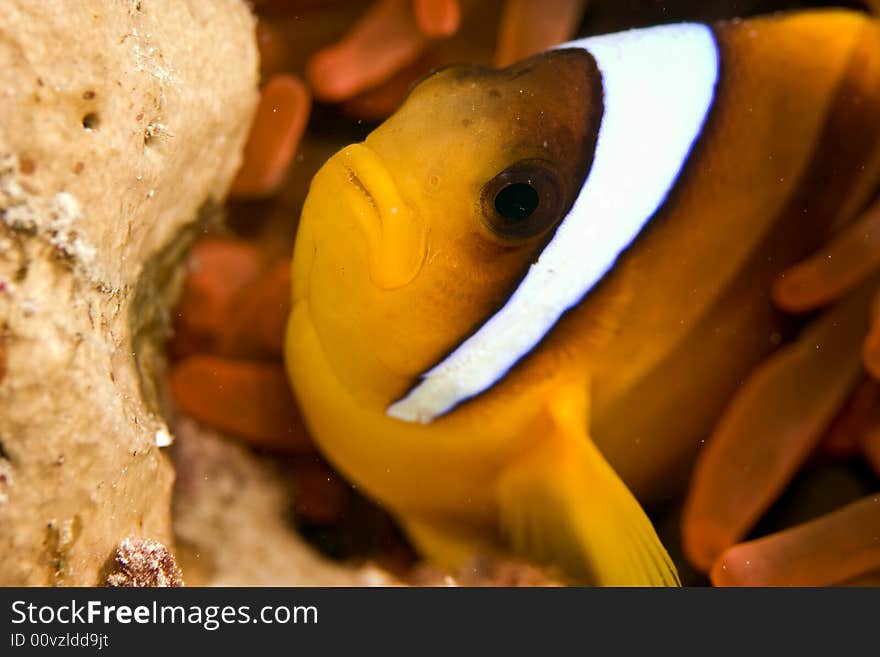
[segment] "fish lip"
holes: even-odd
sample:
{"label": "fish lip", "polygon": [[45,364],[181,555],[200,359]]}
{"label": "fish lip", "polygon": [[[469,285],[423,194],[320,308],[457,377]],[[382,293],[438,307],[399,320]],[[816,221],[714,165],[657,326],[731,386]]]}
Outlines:
{"label": "fish lip", "polygon": [[[356,170],[347,163],[341,160],[334,162],[335,174],[340,181],[343,192],[340,199],[340,205],[346,210],[352,212],[355,218],[359,218],[369,209],[369,214],[374,215],[376,222],[380,221],[379,212],[375,199],[358,175]],[[358,224],[360,228],[364,228],[362,221],[355,219],[354,223]]]}
{"label": "fish lip", "polygon": [[[349,146],[342,150],[334,160],[338,169],[345,180],[346,189],[357,191],[355,198],[362,202],[354,205],[362,207],[369,206],[375,215],[381,228],[382,218],[382,212],[378,199],[371,190],[371,186],[365,176],[361,174],[359,165],[364,160],[368,160],[370,165],[375,167],[380,171],[380,175],[393,182],[391,175],[378,154],[363,143],[357,143]],[[346,200],[355,200],[349,196]]]}
{"label": "fish lip", "polygon": [[359,212],[368,207],[375,216],[378,222],[381,220],[379,210],[375,198],[366,185],[358,175],[356,169],[346,162],[339,162],[338,165],[341,174],[345,180],[345,188],[350,191],[354,190],[355,194],[346,194],[345,201],[347,206],[354,210]]}
{"label": "fish lip", "polygon": [[353,185],[357,190],[363,194],[376,211],[378,214],[378,207],[375,199],[369,189],[361,179],[354,168],[348,164],[342,163],[344,169],[351,185]]}
{"label": "fish lip", "polygon": [[425,231],[411,205],[404,196],[398,183],[380,155],[363,142],[344,148],[334,159],[337,180],[342,186],[340,203],[345,204],[349,213],[347,220],[357,225],[362,231],[366,245],[370,278],[377,287],[384,290],[394,289],[410,283],[420,270],[425,256]]}

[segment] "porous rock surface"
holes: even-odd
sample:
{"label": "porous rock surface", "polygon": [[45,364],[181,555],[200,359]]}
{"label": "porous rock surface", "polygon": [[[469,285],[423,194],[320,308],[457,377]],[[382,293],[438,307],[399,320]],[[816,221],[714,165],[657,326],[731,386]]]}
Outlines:
{"label": "porous rock surface", "polygon": [[172,439],[161,417],[153,382],[156,332],[164,325],[179,261],[196,221],[221,202],[238,165],[257,96],[257,60],[253,17],[243,0],[3,0],[0,12],[0,462],[0,585],[94,585],[102,583],[107,566],[125,540],[149,540],[170,546],[172,467],[164,449]]}

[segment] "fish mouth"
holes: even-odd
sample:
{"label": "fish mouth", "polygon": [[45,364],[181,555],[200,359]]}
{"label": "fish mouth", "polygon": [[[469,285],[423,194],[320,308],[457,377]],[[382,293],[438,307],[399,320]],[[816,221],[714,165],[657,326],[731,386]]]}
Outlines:
{"label": "fish mouth", "polygon": [[336,168],[342,191],[342,199],[351,211],[359,226],[368,236],[374,231],[381,231],[382,219],[378,203],[364,179],[360,175],[359,170],[364,168],[363,161],[367,158],[373,160],[375,156],[359,153],[362,145],[353,145],[340,152],[335,159]]}
{"label": "fish mouth", "polygon": [[376,202],[369,190],[358,176],[355,170],[346,164],[342,164],[349,181],[354,188],[363,195],[376,212],[378,215],[378,207]]}
{"label": "fish mouth", "polygon": [[412,281],[420,270],[425,255],[425,230],[412,208],[403,198],[396,182],[380,156],[365,144],[354,144],[340,151],[333,159],[343,202],[348,209],[351,217],[364,235],[368,249],[370,276],[374,284],[381,289],[393,289],[401,287]]}

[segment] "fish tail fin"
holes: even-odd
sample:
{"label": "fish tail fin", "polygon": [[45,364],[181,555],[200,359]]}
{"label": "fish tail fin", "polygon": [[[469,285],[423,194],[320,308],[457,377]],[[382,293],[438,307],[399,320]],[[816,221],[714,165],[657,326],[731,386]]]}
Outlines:
{"label": "fish tail fin", "polygon": [[555,390],[536,422],[529,428],[534,444],[505,471],[498,485],[501,530],[515,554],[559,570],[577,583],[604,586],[676,586],[680,584],[675,568],[646,514],[632,494],[586,434],[587,419],[586,398],[582,388],[578,390]]}

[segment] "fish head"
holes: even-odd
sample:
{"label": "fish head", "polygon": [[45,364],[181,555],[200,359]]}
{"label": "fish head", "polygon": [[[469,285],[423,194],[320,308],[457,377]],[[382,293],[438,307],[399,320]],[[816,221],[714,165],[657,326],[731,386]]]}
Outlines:
{"label": "fish head", "polygon": [[307,304],[309,320],[340,383],[366,402],[387,405],[501,307],[534,262],[577,197],[591,165],[602,111],[601,81],[594,59],[581,48],[546,52],[499,71],[479,66],[452,66],[433,73],[414,87],[398,111],[360,143],[348,146],[330,158],[314,178],[302,214],[293,263],[294,304]]}

